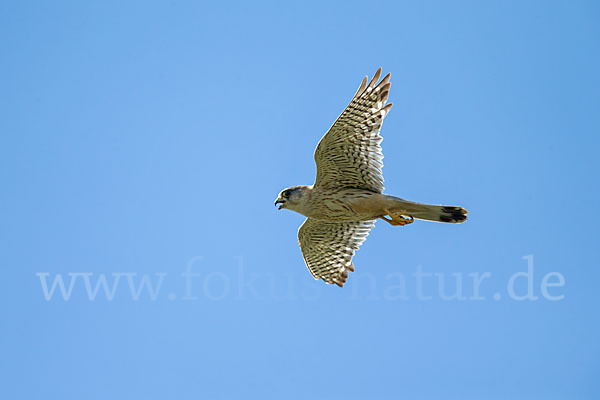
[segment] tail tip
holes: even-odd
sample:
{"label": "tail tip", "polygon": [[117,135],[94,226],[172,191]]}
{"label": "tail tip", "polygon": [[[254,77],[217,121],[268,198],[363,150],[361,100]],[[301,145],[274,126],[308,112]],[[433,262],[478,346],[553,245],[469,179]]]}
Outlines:
{"label": "tail tip", "polygon": [[441,208],[443,213],[440,216],[440,221],[450,223],[461,223],[466,221],[468,212],[467,210],[461,207],[451,206],[446,206]]}

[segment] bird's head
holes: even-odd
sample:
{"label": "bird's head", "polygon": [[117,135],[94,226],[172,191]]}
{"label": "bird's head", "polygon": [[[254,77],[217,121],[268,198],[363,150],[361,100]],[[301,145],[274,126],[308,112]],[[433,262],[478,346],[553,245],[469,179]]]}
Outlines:
{"label": "bird's head", "polygon": [[311,187],[307,186],[300,185],[298,186],[293,186],[285,189],[279,193],[279,195],[275,201],[275,206],[279,205],[278,209],[286,208],[295,211],[301,212],[303,206],[306,199],[306,196]]}

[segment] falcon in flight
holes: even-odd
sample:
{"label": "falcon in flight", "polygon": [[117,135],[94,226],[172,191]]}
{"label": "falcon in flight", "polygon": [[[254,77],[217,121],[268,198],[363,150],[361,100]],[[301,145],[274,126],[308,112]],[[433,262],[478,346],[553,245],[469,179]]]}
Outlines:
{"label": "falcon in flight", "polygon": [[466,220],[467,211],[461,207],[422,204],[383,194],[382,155],[380,130],[382,123],[392,104],[386,104],[391,84],[389,73],[380,82],[381,72],[380,67],[370,82],[365,77],[350,103],[319,142],[314,154],[317,170],[315,183],[310,186],[303,185],[293,186],[281,191],[275,202],[279,209],[286,208],[308,217],[298,230],[298,240],[306,265],[314,278],[342,287],[346,281],[350,271],[354,271],[352,260],[354,253],[364,241],[373,227],[376,219],[382,219],[394,226],[405,226],[417,219],[450,223],[460,223]]}

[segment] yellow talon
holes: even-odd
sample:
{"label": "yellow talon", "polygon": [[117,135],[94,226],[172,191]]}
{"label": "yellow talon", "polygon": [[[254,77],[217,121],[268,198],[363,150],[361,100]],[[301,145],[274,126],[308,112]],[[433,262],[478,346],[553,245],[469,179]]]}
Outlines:
{"label": "yellow talon", "polygon": [[398,213],[391,213],[389,210],[385,209],[384,210],[390,218],[390,219],[385,218],[385,215],[380,217],[380,218],[394,226],[403,226],[411,223],[414,222],[414,218],[411,215],[410,219],[402,217],[402,215],[407,211],[405,210],[401,211]]}

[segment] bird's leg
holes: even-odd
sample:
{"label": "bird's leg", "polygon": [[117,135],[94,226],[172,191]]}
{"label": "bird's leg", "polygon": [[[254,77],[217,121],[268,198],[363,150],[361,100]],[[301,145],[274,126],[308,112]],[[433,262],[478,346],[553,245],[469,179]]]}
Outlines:
{"label": "bird's leg", "polygon": [[385,209],[384,210],[390,218],[390,219],[384,218],[387,216],[385,215],[381,216],[380,218],[394,226],[403,226],[411,223],[414,222],[414,218],[411,215],[410,219],[402,217],[402,214],[406,212],[405,210],[401,211],[398,213],[391,213],[389,210]]}

